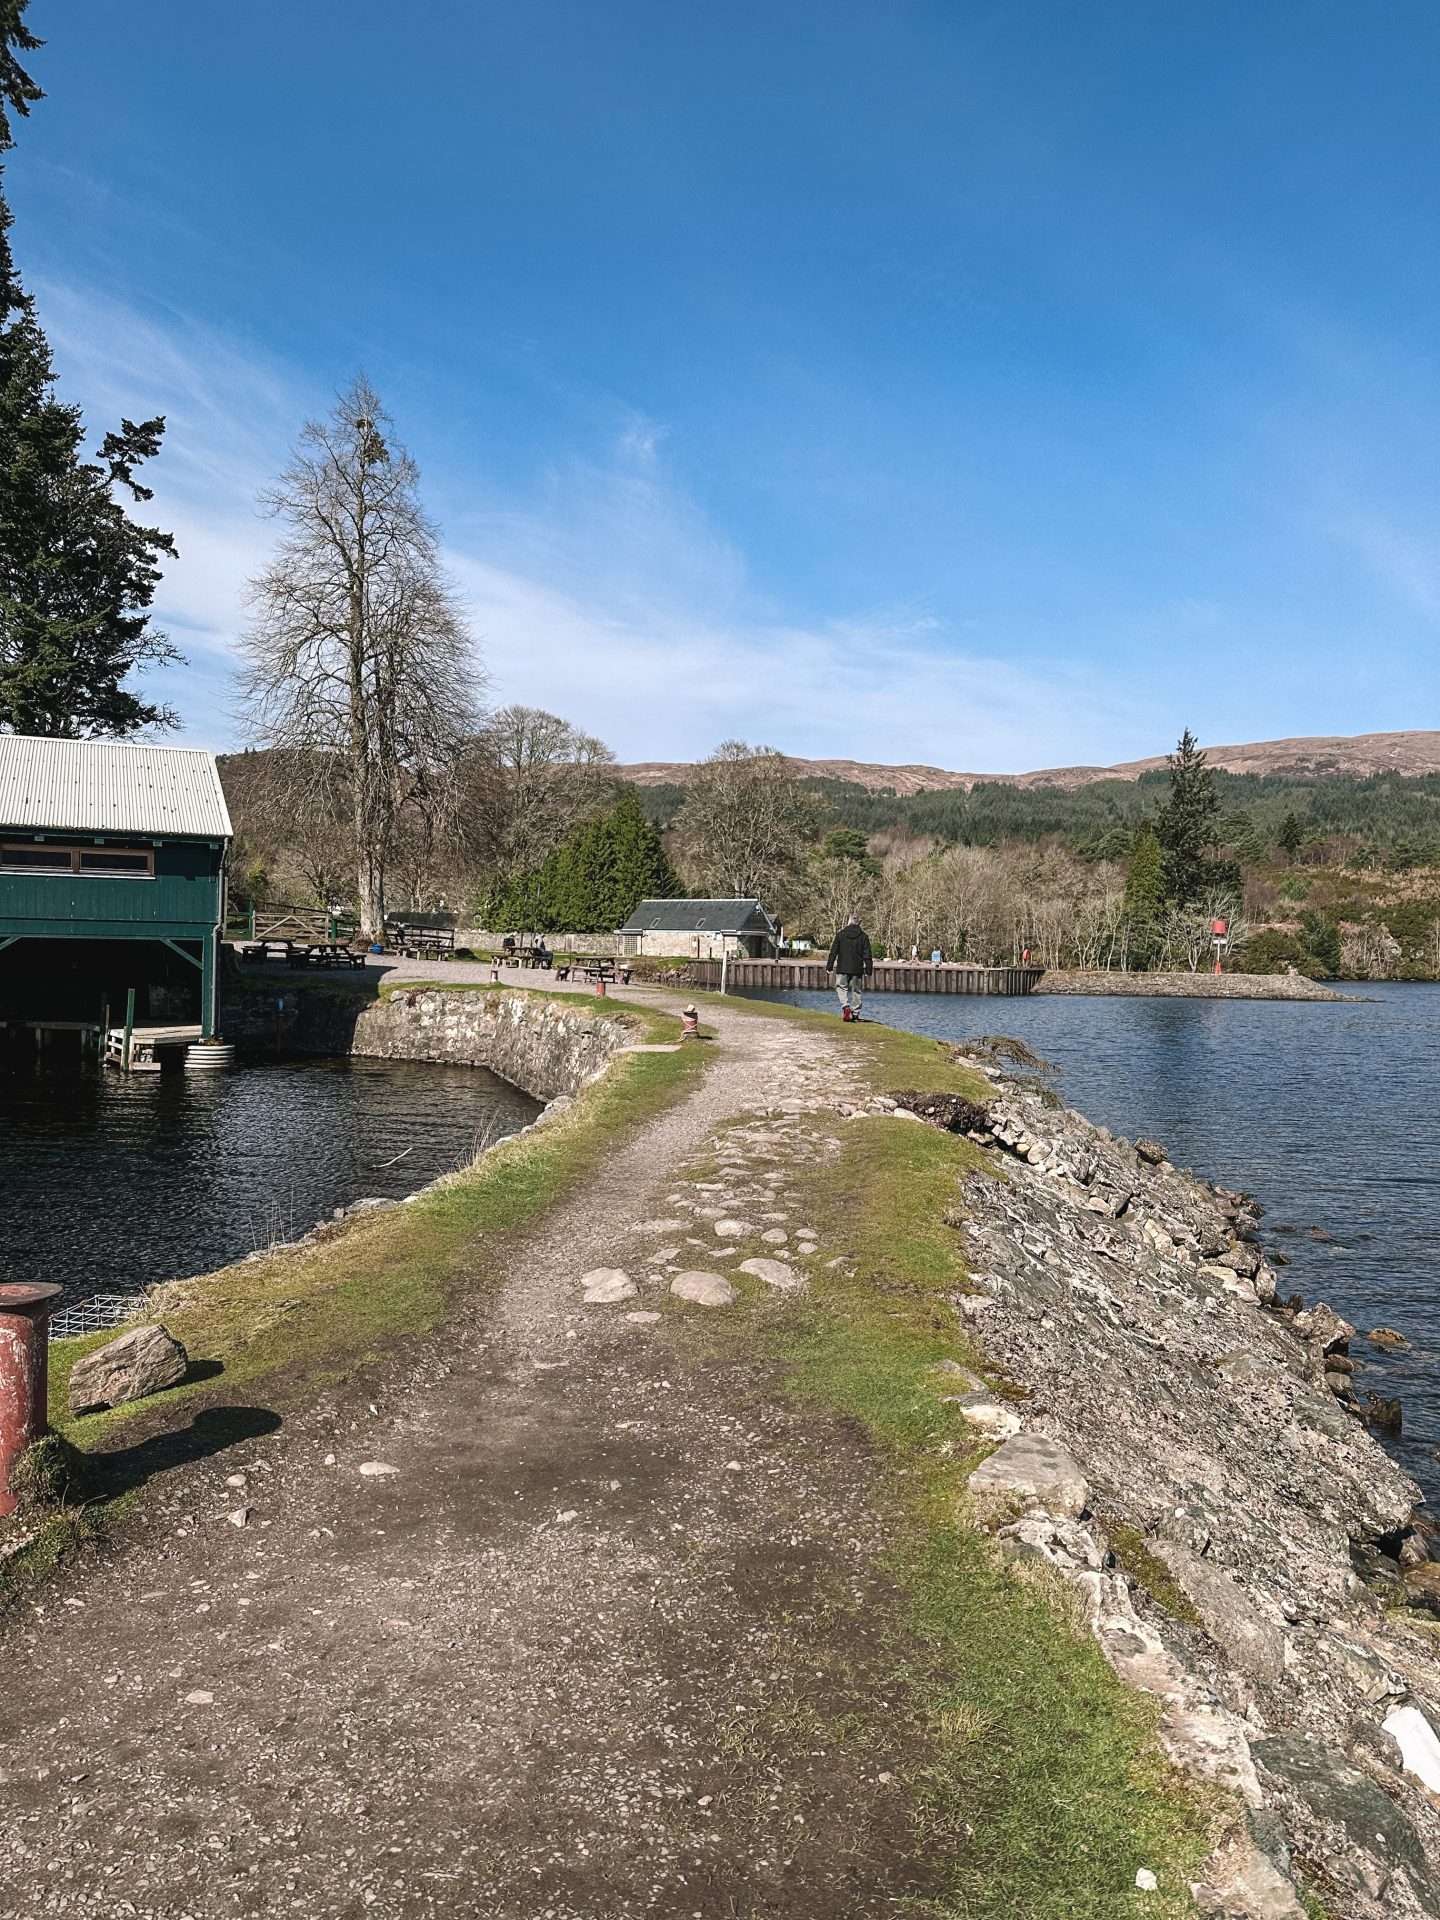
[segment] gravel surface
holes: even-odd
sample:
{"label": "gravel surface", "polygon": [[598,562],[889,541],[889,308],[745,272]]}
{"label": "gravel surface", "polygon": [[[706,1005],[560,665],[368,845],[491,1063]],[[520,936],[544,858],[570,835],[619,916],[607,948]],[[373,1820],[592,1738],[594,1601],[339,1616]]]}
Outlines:
{"label": "gravel surface", "polygon": [[[899,1626],[877,1558],[886,1541],[869,1451],[849,1429],[780,1404],[758,1365],[698,1359],[685,1330],[718,1311],[670,1295],[674,1275],[764,1253],[763,1230],[794,1231],[785,1259],[795,1281],[827,1252],[789,1213],[785,1166],[804,1152],[804,1112],[845,1089],[843,1038],[720,1011],[713,1068],[683,1105],[649,1126],[531,1238],[498,1296],[474,1309],[368,1409],[332,1396],[270,1437],[164,1476],[107,1558],[64,1572],[3,1622],[6,1682],[0,1705],[0,1917],[482,1915],[517,1920],[622,1920],[623,1915],[868,1917],[935,1890],[897,1781],[904,1732],[883,1736]],[[702,1187],[683,1170],[723,1121],[758,1110],[762,1117],[727,1135]],[[587,1306],[582,1282],[604,1268],[631,1278],[635,1294]],[[717,1236],[714,1220],[750,1221],[755,1238]]]}

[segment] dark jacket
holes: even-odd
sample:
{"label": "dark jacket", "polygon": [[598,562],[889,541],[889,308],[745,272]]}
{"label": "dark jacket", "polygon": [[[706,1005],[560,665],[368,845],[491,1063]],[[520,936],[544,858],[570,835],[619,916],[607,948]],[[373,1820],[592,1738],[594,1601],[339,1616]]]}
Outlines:
{"label": "dark jacket", "polygon": [[836,935],[827,960],[827,967],[832,972],[849,975],[867,975],[874,971],[870,939],[861,926],[847,924]]}

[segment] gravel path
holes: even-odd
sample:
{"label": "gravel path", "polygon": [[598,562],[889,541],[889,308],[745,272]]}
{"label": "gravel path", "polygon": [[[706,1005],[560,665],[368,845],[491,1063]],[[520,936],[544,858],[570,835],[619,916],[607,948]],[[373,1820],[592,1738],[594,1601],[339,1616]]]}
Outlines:
{"label": "gravel path", "polygon": [[[807,1147],[804,1111],[846,1088],[843,1036],[719,1010],[717,1059],[685,1104],[645,1128],[586,1190],[546,1219],[492,1301],[476,1308],[370,1411],[331,1400],[261,1442],[171,1474],[109,1560],[63,1575],[3,1623],[6,1682],[0,1705],[0,1917],[50,1916],[496,1916],[498,1920],[615,1920],[642,1915],[859,1920],[935,1890],[896,1782],[905,1733],[885,1728],[899,1626],[876,1558],[886,1542],[870,1455],[853,1432],[779,1402],[762,1366],[688,1338],[705,1307],[680,1307],[665,1290],[681,1266],[723,1274],[749,1254],[778,1255],[794,1276],[828,1255],[804,1233],[787,1180]],[[581,1275],[618,1268],[637,1284],[633,1298],[585,1306]],[[756,1110],[695,1173],[684,1169],[723,1122]]]}

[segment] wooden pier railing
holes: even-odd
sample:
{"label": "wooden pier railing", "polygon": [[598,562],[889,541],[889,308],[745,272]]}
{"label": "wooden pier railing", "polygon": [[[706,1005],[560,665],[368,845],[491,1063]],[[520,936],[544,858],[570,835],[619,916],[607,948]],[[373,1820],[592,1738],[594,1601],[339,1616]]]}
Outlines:
{"label": "wooden pier railing", "polygon": [[[1017,996],[1031,993],[1044,970],[1035,966],[979,967],[880,962],[865,985],[873,993],[929,993],[998,996]],[[731,959],[726,966],[726,984],[734,990],[823,990],[833,985],[833,977],[821,961]],[[721,986],[721,961],[691,961],[684,976],[687,985],[714,990]]]}

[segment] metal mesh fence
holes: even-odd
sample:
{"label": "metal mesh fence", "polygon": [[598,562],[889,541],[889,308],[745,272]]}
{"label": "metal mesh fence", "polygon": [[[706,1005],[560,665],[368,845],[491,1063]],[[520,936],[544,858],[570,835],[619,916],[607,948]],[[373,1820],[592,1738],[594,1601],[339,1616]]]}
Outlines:
{"label": "metal mesh fence", "polygon": [[49,1337],[52,1341],[77,1337],[117,1326],[134,1316],[143,1305],[145,1296],[139,1293],[124,1294],[107,1293],[95,1295],[81,1304],[61,1309],[50,1317]]}

